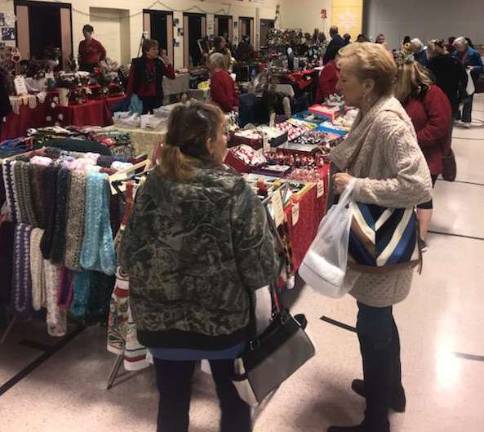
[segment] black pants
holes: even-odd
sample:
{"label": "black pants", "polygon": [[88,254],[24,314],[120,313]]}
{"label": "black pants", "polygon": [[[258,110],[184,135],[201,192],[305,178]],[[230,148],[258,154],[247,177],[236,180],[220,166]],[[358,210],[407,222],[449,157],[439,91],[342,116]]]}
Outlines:
{"label": "black pants", "polygon": [[400,343],[398,331],[392,313],[392,307],[377,308],[358,303],[357,333],[359,339],[362,358],[367,406],[365,420],[374,432],[384,431],[389,427],[388,412],[392,396],[394,393],[402,390],[401,376]]}
{"label": "black pants", "polygon": [[140,100],[142,101],[143,105],[143,114],[153,113],[153,110],[162,106],[163,102],[163,98],[160,98],[156,96],[140,96]]}
{"label": "black pants", "polygon": [[[196,361],[167,361],[154,358],[157,383],[160,395],[157,432],[188,432],[189,424],[189,414],[192,379]],[[248,432],[252,431],[250,407],[245,402],[241,400],[232,381],[234,373],[233,360],[218,360],[210,362],[210,364],[222,413],[220,428],[220,432]]]}

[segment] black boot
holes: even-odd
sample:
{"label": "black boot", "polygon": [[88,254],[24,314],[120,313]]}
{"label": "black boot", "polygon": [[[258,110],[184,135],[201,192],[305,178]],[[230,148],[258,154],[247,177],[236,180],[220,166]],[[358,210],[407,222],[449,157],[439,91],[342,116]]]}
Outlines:
{"label": "black boot", "polygon": [[[405,392],[403,387],[398,388],[392,395],[390,405],[390,409],[398,413],[404,413],[406,408],[406,397]],[[354,379],[351,385],[352,390],[357,394],[362,397],[366,398],[366,393],[364,387],[364,381],[359,379]]]}

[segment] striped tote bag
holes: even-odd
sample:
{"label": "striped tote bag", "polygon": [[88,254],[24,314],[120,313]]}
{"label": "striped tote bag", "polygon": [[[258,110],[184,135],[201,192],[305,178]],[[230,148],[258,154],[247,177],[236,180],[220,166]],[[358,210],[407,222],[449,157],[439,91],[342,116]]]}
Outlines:
{"label": "striped tote bag", "polygon": [[422,266],[422,257],[417,217],[414,208],[388,208],[375,205],[352,202],[351,207],[353,217],[351,227],[349,241],[349,253],[348,266],[359,271],[369,273],[377,273],[419,266],[419,272]]}

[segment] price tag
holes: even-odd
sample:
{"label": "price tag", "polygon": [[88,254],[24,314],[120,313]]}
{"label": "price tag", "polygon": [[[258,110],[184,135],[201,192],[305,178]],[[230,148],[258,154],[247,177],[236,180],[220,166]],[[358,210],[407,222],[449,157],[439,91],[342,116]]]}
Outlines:
{"label": "price tag", "polygon": [[299,210],[300,208],[299,203],[293,203],[292,208],[292,224],[293,226],[296,225],[299,219]]}
{"label": "price tag", "polygon": [[317,198],[321,198],[324,194],[324,182],[322,181],[318,181],[316,185],[317,187]]}
{"label": "price tag", "polygon": [[14,80],[14,82],[16,93],[19,96],[28,94],[28,91],[25,79],[25,77],[21,75],[18,75]]}
{"label": "price tag", "polygon": [[281,194],[279,190],[277,190],[273,193],[272,200],[272,206],[275,223],[277,227],[284,223],[285,219],[285,215],[282,200]]}

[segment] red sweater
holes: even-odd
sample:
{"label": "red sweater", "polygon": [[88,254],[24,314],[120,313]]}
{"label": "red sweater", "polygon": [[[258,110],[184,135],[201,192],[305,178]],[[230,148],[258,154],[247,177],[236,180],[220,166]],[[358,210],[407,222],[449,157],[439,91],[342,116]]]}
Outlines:
{"label": "red sweater", "polygon": [[212,74],[210,84],[210,93],[212,101],[216,103],[225,112],[229,112],[233,110],[233,108],[239,106],[239,97],[233,80],[226,70],[221,70]]}
{"label": "red sweater", "polygon": [[106,58],[106,51],[102,44],[98,41],[94,39],[89,40],[91,41],[84,40],[80,42],[79,47],[79,60],[80,64],[97,64]]}
{"label": "red sweater", "polygon": [[447,97],[437,85],[432,85],[423,99],[418,98],[413,98],[408,101],[405,108],[416,130],[418,142],[429,166],[430,171],[432,175],[439,175],[442,171],[442,156],[447,153],[451,146],[450,130],[452,118],[451,106]]}
{"label": "red sweater", "polygon": [[336,93],[336,85],[339,79],[339,71],[337,68],[335,61],[331,61],[326,64],[321,73],[319,79],[315,100],[317,104],[321,103],[332,94]]}

